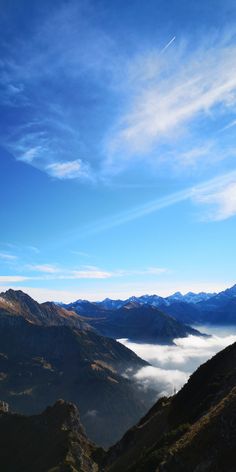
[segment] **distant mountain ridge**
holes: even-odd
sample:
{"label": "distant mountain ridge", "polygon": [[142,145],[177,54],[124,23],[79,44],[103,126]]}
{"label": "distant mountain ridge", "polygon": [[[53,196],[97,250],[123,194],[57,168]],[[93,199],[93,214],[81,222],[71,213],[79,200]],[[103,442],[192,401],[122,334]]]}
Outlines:
{"label": "distant mountain ridge", "polygon": [[150,343],[168,344],[173,342],[173,339],[190,335],[201,335],[198,331],[186,325],[152,305],[140,303],[133,297],[128,302],[119,307],[110,309],[104,308],[102,304],[89,304],[89,302],[81,302],[68,305],[67,309],[71,309],[84,317],[90,325],[100,334],[106,336],[116,339],[127,338],[132,341]]}
{"label": "distant mountain ridge", "polygon": [[158,307],[163,306],[167,306],[174,302],[180,302],[193,303],[193,304],[205,301],[218,294],[215,293],[208,293],[202,292],[198,293],[190,292],[184,295],[179,292],[178,292],[166,297],[162,297],[156,294],[150,295],[146,294],[138,297],[136,296],[132,296],[127,299],[123,300],[119,299],[113,299],[107,298],[101,301],[91,302],[87,300],[79,299],[77,301],[67,304],[61,304],[61,305],[69,308],[73,307],[81,310],[81,314],[82,313],[93,306],[95,311],[97,307],[106,310],[115,310],[121,308],[131,302],[135,302],[139,304],[145,304],[152,305]]}
{"label": "distant mountain ridge", "polygon": [[98,316],[102,313],[116,311],[124,307],[130,303],[134,303],[138,306],[152,306],[157,308],[164,313],[173,317],[178,321],[185,324],[236,324],[236,284],[231,287],[218,293],[209,293],[201,292],[196,294],[192,292],[182,295],[179,291],[165,298],[157,295],[145,295],[138,297],[133,296],[125,300],[112,300],[108,298],[100,302],[91,302],[83,300],[78,300],[67,305],[63,305],[66,309],[73,310],[83,316],[91,315],[92,316]]}
{"label": "distant mountain ridge", "polygon": [[117,300],[106,299],[101,302],[96,302],[97,304],[110,309],[113,305],[115,309],[116,308],[120,307],[130,302],[136,302],[140,304],[147,304],[152,305],[158,307],[161,305],[165,305],[167,306],[171,303],[175,301],[183,301],[187,303],[196,303],[207,300],[216,295],[215,293],[208,293],[202,292],[198,293],[190,292],[184,295],[180,292],[176,292],[171,295],[166,297],[162,297],[156,294],[150,295],[146,294],[138,297],[133,296],[123,301]]}
{"label": "distant mountain ridge", "polygon": [[170,304],[166,310],[170,314],[180,321],[191,324],[230,325],[236,325],[236,285],[233,285],[232,287],[210,297],[195,304],[183,302],[175,303]]}

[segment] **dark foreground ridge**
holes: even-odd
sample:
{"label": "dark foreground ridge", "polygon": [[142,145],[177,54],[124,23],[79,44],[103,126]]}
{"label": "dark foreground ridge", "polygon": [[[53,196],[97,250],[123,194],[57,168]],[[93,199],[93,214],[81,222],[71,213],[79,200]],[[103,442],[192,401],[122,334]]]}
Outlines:
{"label": "dark foreground ridge", "polygon": [[188,382],[176,396],[159,400],[137,425],[130,429],[119,442],[106,452],[92,444],[86,437],[80,422],[77,408],[73,405],[60,401],[40,415],[28,417],[18,415],[7,412],[7,406],[3,404],[0,419],[0,464],[5,472],[155,472],[236,472],[236,343],[222,351],[199,368],[190,378]]}
{"label": "dark foreground ridge", "polygon": [[78,410],[73,404],[58,400],[53,407],[48,407],[42,414],[28,417],[21,415],[7,412],[0,405],[0,466],[2,471],[7,472],[44,472],[48,471],[53,472],[95,472],[99,469],[92,459],[95,447],[87,438],[80,421]]}
{"label": "dark foreground ridge", "polygon": [[106,455],[104,470],[111,472],[168,472],[232,472],[236,470],[236,352],[236,343],[222,351],[200,367],[190,378],[187,384],[173,397],[160,399],[138,425],[127,432],[120,442],[110,449]]}

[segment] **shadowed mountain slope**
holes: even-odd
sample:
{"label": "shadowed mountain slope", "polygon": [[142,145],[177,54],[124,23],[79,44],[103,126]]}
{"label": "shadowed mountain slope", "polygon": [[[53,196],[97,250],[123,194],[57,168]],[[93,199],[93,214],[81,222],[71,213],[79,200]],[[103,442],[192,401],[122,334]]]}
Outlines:
{"label": "shadowed mountain slope", "polygon": [[[145,413],[154,400],[156,394],[151,391],[144,392],[132,378],[132,374],[142,367],[148,364],[135,354],[114,340],[100,336],[90,329],[79,329],[67,324],[70,315],[65,314],[66,323],[62,324],[63,317],[60,310],[54,317],[52,326],[50,317],[49,326],[45,322],[45,318],[48,324],[48,310],[36,303],[29,297],[16,293],[17,302],[23,298],[26,305],[25,310],[19,312],[11,307],[8,311],[4,308],[0,310],[0,398],[10,404],[11,409],[21,413],[31,414],[40,412],[48,405],[61,398],[79,405],[82,422],[90,438],[104,446],[111,445],[133,424]],[[16,310],[15,298],[8,297],[7,302],[12,304]],[[123,374],[128,368],[130,373],[129,378],[125,378]],[[40,309],[38,322],[36,307]],[[56,325],[55,316],[59,318],[59,325]],[[78,315],[72,315],[76,322]],[[44,322],[42,326],[42,315]]]}
{"label": "shadowed mountain slope", "polygon": [[[102,335],[111,337],[116,339],[121,338],[128,338],[134,341],[156,343],[171,343],[174,338],[185,337],[190,334],[195,335],[201,335],[198,331],[178,321],[171,316],[161,311],[157,308],[148,304],[142,305],[134,301],[128,303],[121,308],[109,310],[105,310],[99,306],[92,304],[90,313],[89,305],[83,305],[83,316],[86,317],[88,323]],[[80,314],[80,308],[75,306],[72,308]]]}
{"label": "shadowed mountain slope", "polygon": [[34,324],[43,326],[64,325],[84,330],[91,329],[85,320],[72,311],[69,311],[51,302],[48,302],[40,304],[22,291],[9,289],[8,291],[0,294],[0,314],[4,314],[15,316],[21,316],[27,321]]}
{"label": "shadowed mountain slope", "polygon": [[104,459],[103,470],[111,472],[147,472],[195,472],[199,471],[214,472],[233,472],[236,467],[236,452],[235,448],[236,440],[236,343],[219,353],[197,370],[178,394],[171,398],[160,399],[143,419],[134,427],[125,434],[121,441],[111,448]]}
{"label": "shadowed mountain slope", "polygon": [[0,404],[0,464],[5,472],[69,472],[216,472],[235,472],[236,465],[236,343],[218,354],[198,369],[190,378],[187,384],[173,397],[160,399],[142,419],[139,423],[128,431],[121,440],[106,452],[92,444],[86,437],[80,422],[77,409],[74,405],[59,401],[52,407],[48,407],[41,415],[27,417],[7,412],[6,404]]}

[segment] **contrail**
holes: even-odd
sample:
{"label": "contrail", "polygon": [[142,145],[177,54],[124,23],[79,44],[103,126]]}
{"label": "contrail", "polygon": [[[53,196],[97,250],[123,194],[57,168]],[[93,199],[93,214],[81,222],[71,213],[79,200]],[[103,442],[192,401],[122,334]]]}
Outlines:
{"label": "contrail", "polygon": [[231,121],[228,125],[227,125],[220,129],[219,132],[222,132],[235,126],[236,126],[236,120]]}
{"label": "contrail", "polygon": [[142,218],[146,216],[157,212],[163,209],[185,201],[191,200],[196,201],[199,195],[205,194],[213,192],[222,187],[236,181],[236,170],[232,170],[232,171],[202,182],[196,185],[191,186],[184,189],[156,199],[139,206],[131,208],[123,212],[104,218],[86,226],[78,228],[64,235],[63,240],[58,239],[58,241],[53,240],[53,248],[67,245],[79,239],[87,236],[104,232]]}
{"label": "contrail", "polygon": [[161,51],[161,54],[163,52],[175,41],[176,37],[175,35],[166,45]]}
{"label": "contrail", "polygon": [[214,191],[219,188],[230,183],[236,179],[236,170],[234,170],[196,185],[186,188],[185,189],[148,202],[147,203],[107,218],[98,221],[93,224],[83,228],[81,228],[79,236],[77,235],[71,235],[72,239],[85,236],[89,234],[96,234],[141,218],[165,208],[187,200],[195,199],[202,194]]}

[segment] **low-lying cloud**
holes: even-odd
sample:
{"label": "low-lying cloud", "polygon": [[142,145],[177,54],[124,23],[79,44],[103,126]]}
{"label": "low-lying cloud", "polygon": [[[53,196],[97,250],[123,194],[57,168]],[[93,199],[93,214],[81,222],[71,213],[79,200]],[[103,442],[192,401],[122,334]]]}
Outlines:
{"label": "low-lying cloud", "polygon": [[184,372],[180,370],[174,369],[164,369],[157,367],[152,366],[148,366],[140,369],[134,376],[138,383],[141,384],[144,389],[152,388],[158,392],[158,397],[171,395],[178,391],[188,379],[190,373]]}
{"label": "low-lying cloud", "polygon": [[232,328],[210,328],[202,327],[201,331],[212,335],[209,337],[197,337],[191,335],[185,338],[176,338],[173,345],[140,344],[131,342],[127,339],[121,339],[120,342],[133,351],[142,358],[149,362],[151,366],[144,367],[138,371],[135,375],[136,380],[145,388],[153,387],[158,393],[158,397],[164,395],[171,395],[182,387],[192,373],[202,364],[213,356],[218,352],[236,341],[236,329]]}

